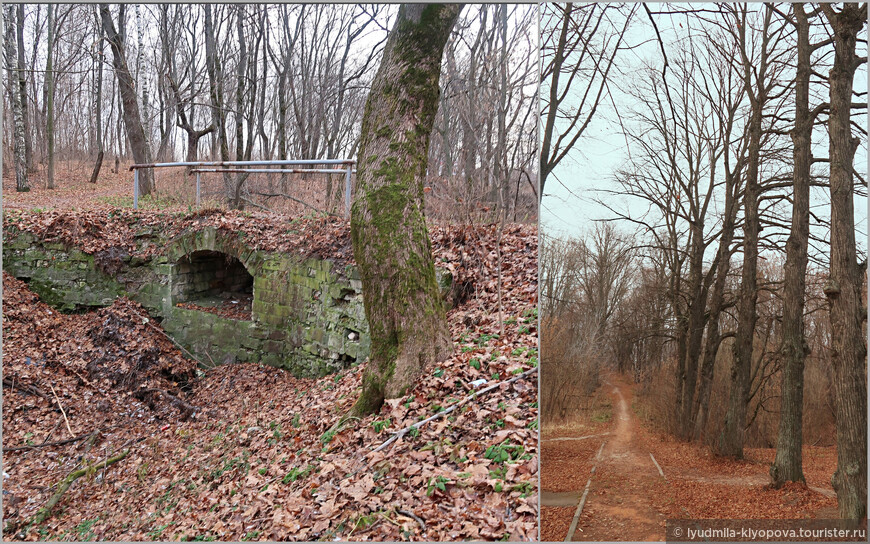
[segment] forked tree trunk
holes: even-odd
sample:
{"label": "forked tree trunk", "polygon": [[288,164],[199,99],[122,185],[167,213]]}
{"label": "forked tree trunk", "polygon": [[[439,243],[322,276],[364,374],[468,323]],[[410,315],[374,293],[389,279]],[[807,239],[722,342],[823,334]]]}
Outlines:
{"label": "forked tree trunk", "polygon": [[[763,128],[763,117],[769,83],[767,74],[768,62],[768,40],[763,40],[757,66],[746,48],[751,47],[746,37],[746,21],[737,19],[741,41],[739,45],[744,80],[751,106],[749,122],[749,138],[747,171],[743,202],[744,215],[743,260],[738,308],[738,321],[733,350],[733,358],[730,381],[729,405],[726,413],[723,431],[718,444],[717,454],[742,458],[744,451],[746,420],[751,382],[752,355],[757,317],[757,286],[758,248],[760,228],[759,208],[760,186],[761,143]],[[767,5],[761,33],[769,33],[772,8]]]}
{"label": "forked tree trunk", "polygon": [[850,125],[855,70],[861,63],[856,55],[856,38],[867,19],[867,4],[846,4],[838,14],[830,5],[823,4],[822,8],[832,28],[834,36],[835,56],[829,76],[830,93],[829,138],[831,212],[831,264],[830,277],[824,289],[830,306],[832,345],[831,354],[836,407],[837,445],[837,469],[832,478],[832,485],[837,493],[839,514],[844,519],[861,519],[867,516],[867,391],[866,359],[867,351],[862,325],[866,312],[861,293],[862,273],[857,262],[855,237],[853,163],[859,140],[853,137]]}
{"label": "forked tree trunk", "polygon": [[[100,4],[100,13],[105,34],[113,53],[113,67],[118,81],[124,121],[132,155],[135,162],[139,164],[148,164],[152,162],[149,147],[141,121],[135,85],[126,62],[124,41],[116,30],[110,14],[108,4]],[[139,188],[140,196],[149,195],[154,190],[152,169],[147,168],[139,170]]]}
{"label": "forked tree trunk", "polygon": [[808,349],[804,336],[803,321],[809,228],[809,209],[811,150],[811,142],[813,123],[809,108],[809,90],[811,70],[811,49],[809,39],[809,22],[802,3],[795,3],[793,7],[797,29],[797,69],[795,81],[795,125],[791,134],[793,145],[793,202],[791,231],[787,241],[783,291],[782,344],[781,350],[782,360],[781,406],[776,455],[770,470],[773,486],[778,487],[788,481],[805,482],[802,470],[802,423],[804,362]]}
{"label": "forked tree trunk", "polygon": [[12,24],[15,9],[14,5],[7,5],[5,18],[7,26],[5,39],[7,72],[9,83],[8,88],[12,107],[13,129],[15,174],[16,178],[16,191],[21,192],[29,191],[26,168],[26,155],[24,117],[19,93],[18,78],[16,67],[13,63],[17,58],[15,34],[15,30]]}
{"label": "forked tree trunk", "polygon": [[423,211],[423,183],[427,170],[429,142],[439,98],[439,81],[443,49],[462,7],[457,4],[407,4],[400,7],[396,21],[387,41],[380,66],[367,100],[361,131],[358,166],[358,193],[353,205],[351,220],[351,233],[355,256],[362,279],[365,311],[371,332],[372,350],[363,378],[362,391],[353,409],[355,415],[374,413],[381,407],[385,398],[394,398],[405,394],[427,365],[445,359],[453,350],[443,304],[436,282],[430,241]]}

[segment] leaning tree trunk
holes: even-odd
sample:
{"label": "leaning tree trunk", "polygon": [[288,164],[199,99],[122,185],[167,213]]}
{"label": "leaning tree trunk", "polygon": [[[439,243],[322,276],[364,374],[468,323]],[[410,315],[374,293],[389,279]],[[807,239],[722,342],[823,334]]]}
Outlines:
{"label": "leaning tree trunk", "polygon": [[839,514],[846,519],[866,519],[867,505],[867,430],[866,345],[861,322],[867,318],[861,291],[863,275],[857,263],[855,237],[853,163],[859,140],[852,136],[850,124],[854,74],[860,62],[856,54],[856,38],[867,18],[867,5],[846,4],[838,14],[828,5],[822,6],[833,30],[835,50],[834,62],[829,75],[830,94],[829,137],[831,215],[831,262],[830,277],[824,289],[829,303],[832,341],[831,358],[836,407],[837,445],[837,469],[832,478],[832,485],[837,493]]}
{"label": "leaning tree trunk", "polygon": [[[135,85],[126,62],[124,41],[116,30],[110,14],[108,4],[100,4],[100,13],[105,34],[113,53],[113,66],[118,82],[123,111],[124,123],[134,161],[138,164],[148,164],[152,162],[150,151],[141,120],[140,115]],[[139,176],[139,191],[141,196],[149,195],[154,190],[153,182],[152,169],[140,169]]]}
{"label": "leaning tree trunk", "polygon": [[93,171],[90,179],[90,183],[95,184],[98,179],[104,156],[104,148],[102,130],[102,80],[104,47],[104,43],[102,33],[102,28],[99,22],[99,16],[97,12],[97,25],[98,52],[95,59],[96,79],[96,89],[94,101],[95,127],[97,146],[97,155]]}
{"label": "leaning tree trunk", "polygon": [[791,135],[793,143],[793,202],[791,231],[787,242],[783,294],[782,341],[781,353],[782,359],[781,405],[776,454],[774,462],[770,469],[773,486],[778,487],[788,481],[806,482],[802,471],[802,423],[804,362],[808,349],[804,336],[803,320],[806,274],[808,259],[810,174],[813,120],[809,110],[809,90],[811,70],[811,51],[809,39],[809,23],[802,3],[795,3],[793,8],[797,25],[797,70],[795,82],[795,125]]}
{"label": "leaning tree trunk", "polygon": [[15,173],[16,179],[16,191],[21,192],[28,192],[29,188],[26,169],[26,158],[25,135],[24,116],[19,91],[17,70],[13,62],[17,60],[16,44],[13,25],[12,24],[15,9],[14,5],[8,5],[5,19],[7,26],[5,39],[6,43],[6,66],[9,83],[8,88],[12,107]]}
{"label": "leaning tree trunk", "polygon": [[361,131],[358,167],[358,193],[352,209],[351,233],[355,256],[362,279],[365,311],[371,332],[372,350],[363,378],[362,391],[353,409],[357,416],[378,411],[385,399],[401,396],[411,387],[427,365],[445,359],[452,351],[452,343],[436,281],[430,241],[423,211],[423,183],[427,170],[429,143],[439,97],[439,81],[443,49],[462,7],[457,4],[407,4],[401,6],[385,47],[382,60],[367,100]]}

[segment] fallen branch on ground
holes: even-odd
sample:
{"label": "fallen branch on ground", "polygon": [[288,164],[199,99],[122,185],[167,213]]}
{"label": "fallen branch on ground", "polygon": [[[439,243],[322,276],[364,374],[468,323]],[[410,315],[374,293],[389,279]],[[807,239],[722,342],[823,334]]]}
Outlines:
{"label": "fallen branch on ground", "polygon": [[29,385],[20,383],[15,383],[14,381],[4,377],[2,381],[3,385],[30,395],[38,396],[50,401],[53,400],[49,396],[33,385]]}
{"label": "fallen branch on ground", "polygon": [[537,372],[538,367],[534,367],[519,374],[508,380],[503,381],[474,392],[458,402],[430,417],[415,423],[394,433],[389,439],[375,449],[374,452],[381,451],[407,433],[413,428],[418,428],[427,423],[434,420],[445,416],[464,404],[473,399],[483,395],[499,387],[504,384],[510,384],[531,374]]}
{"label": "fallen branch on ground", "polygon": [[98,470],[103,469],[123,459],[129,454],[130,450],[128,449],[113,457],[70,473],[66,478],[59,483],[58,490],[49,500],[44,507],[40,509],[28,523],[25,532],[31,527],[38,525],[50,518],[54,507],[58,504],[65,493],[76,480],[85,475],[94,473]]}
{"label": "fallen branch on ground", "polygon": [[182,420],[186,420],[193,414],[199,411],[199,407],[190,404],[176,396],[162,389],[153,388],[149,388],[138,391],[138,393],[149,393],[153,392],[160,393],[168,399],[172,405],[176,406],[182,413]]}
{"label": "fallen branch on ground", "polygon": [[421,530],[425,531],[426,527],[424,520],[418,516],[411,512],[406,510],[397,509],[396,512],[398,514],[412,519],[416,521],[420,526]]}
{"label": "fallen branch on ground", "polygon": [[87,435],[82,435],[69,439],[52,442],[46,442],[36,445],[26,445],[7,448],[3,448],[3,452],[21,451],[22,450],[35,449],[54,446],[63,445],[80,441],[91,437],[100,431],[95,431]]}
{"label": "fallen branch on ground", "polygon": [[55,390],[52,384],[50,384],[50,387],[55,400],[63,416],[66,426],[71,437],[76,438],[76,435],[72,432],[70,424],[67,416],[65,411]]}

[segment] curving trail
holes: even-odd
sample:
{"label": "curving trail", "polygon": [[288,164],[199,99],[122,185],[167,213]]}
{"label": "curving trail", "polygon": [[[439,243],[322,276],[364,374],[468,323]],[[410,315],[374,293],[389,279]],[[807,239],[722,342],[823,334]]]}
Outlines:
{"label": "curving trail", "polygon": [[652,541],[664,539],[665,516],[656,508],[655,500],[663,495],[655,492],[666,484],[649,452],[644,450],[634,435],[638,424],[626,397],[631,394],[631,389],[620,380],[614,379],[613,383],[605,382],[611,389],[616,424],[611,436],[604,445],[600,462],[592,479],[591,489],[572,540],[579,541]]}
{"label": "curving trail", "polygon": [[[600,390],[610,396],[613,416],[607,432],[542,441],[542,459],[552,459],[554,475],[541,481],[553,487],[541,489],[542,533],[553,539],[572,541],[661,541],[665,539],[665,526],[667,518],[718,517],[725,519],[789,515],[791,519],[829,519],[836,516],[836,496],[827,482],[835,465],[835,453],[814,451],[805,467],[810,486],[770,490],[767,470],[773,457],[773,450],[753,450],[751,459],[738,461],[709,457],[703,448],[679,442],[659,443],[642,427],[632,409],[635,386],[622,376],[611,376]],[[543,462],[542,473],[548,472],[548,464]]]}
{"label": "curving trail", "polygon": [[569,441],[581,441],[589,445],[590,454],[576,461],[578,470],[584,471],[583,483],[575,482],[580,489],[564,492],[551,492],[546,489],[541,490],[541,503],[543,507],[571,508],[573,516],[564,539],[572,541],[636,541],[663,540],[665,518],[651,501],[662,500],[665,481],[649,452],[644,450],[635,434],[638,424],[630,407],[632,388],[620,378],[613,377],[603,386],[610,397],[613,408],[613,423],[608,432],[578,437],[552,439],[544,442]]}

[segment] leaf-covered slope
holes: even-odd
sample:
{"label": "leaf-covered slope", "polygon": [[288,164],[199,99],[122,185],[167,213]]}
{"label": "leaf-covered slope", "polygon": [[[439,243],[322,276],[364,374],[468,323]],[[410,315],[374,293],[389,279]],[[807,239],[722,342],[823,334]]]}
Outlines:
{"label": "leaf-covered slope", "polygon": [[[54,387],[76,437],[100,429],[99,439],[4,453],[5,520],[20,521],[29,518],[51,495],[50,487],[84,461],[99,461],[134,439],[131,454],[104,473],[77,481],[62,499],[56,515],[28,533],[28,538],[173,539],[397,539],[537,538],[537,373],[500,387],[407,434],[383,450],[371,452],[397,431],[465,399],[481,379],[495,385],[537,365],[536,232],[532,226],[510,226],[502,237],[504,334],[498,319],[495,231],[494,227],[435,227],[432,232],[434,257],[472,287],[463,303],[448,314],[456,351],[452,357],[432,369],[406,397],[388,402],[378,414],[332,429],[358,394],[362,366],[319,380],[297,379],[278,369],[253,365],[227,365],[193,379],[187,362],[154,323],[144,323],[144,311],[126,299],[92,314],[62,316],[37,301],[22,283],[4,276],[4,378],[47,392],[45,398],[3,386],[4,448],[71,438],[50,392]],[[82,216],[75,231],[69,215],[50,212],[38,224],[20,223],[48,238],[61,237],[91,251],[127,244],[132,251],[147,251],[134,235],[146,219]],[[235,214],[179,218],[180,222],[212,221],[243,231],[261,247],[291,243],[251,217]],[[308,248],[344,248],[345,225],[324,220],[316,232],[307,230]],[[199,410],[192,416],[162,393],[134,394],[142,389],[161,389]],[[157,374],[125,383],[131,368]],[[106,369],[88,374],[88,366]]]}

